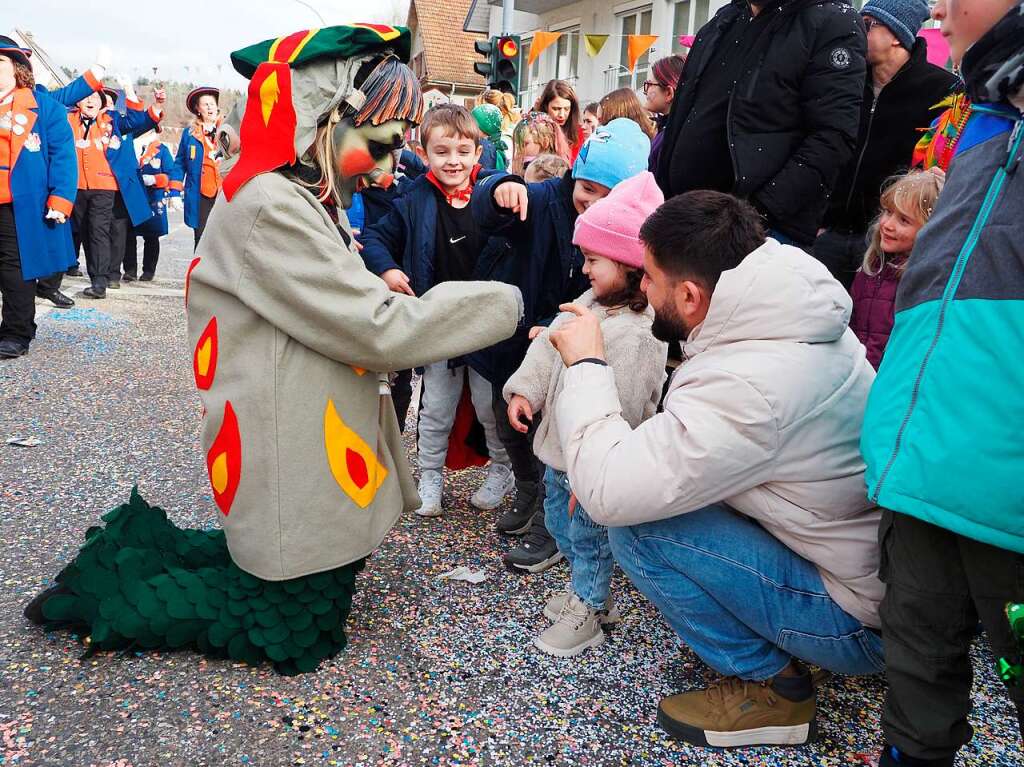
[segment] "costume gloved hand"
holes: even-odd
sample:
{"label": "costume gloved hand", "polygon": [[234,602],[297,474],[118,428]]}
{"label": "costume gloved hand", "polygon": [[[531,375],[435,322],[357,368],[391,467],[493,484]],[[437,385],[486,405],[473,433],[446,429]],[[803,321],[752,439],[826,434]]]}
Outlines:
{"label": "costume gloved hand", "polygon": [[89,69],[96,80],[102,80],[111,63],[112,55],[110,48],[105,45],[101,45],[98,50],[96,56],[96,61]]}
{"label": "costume gloved hand", "polygon": [[154,186],[156,182],[155,176],[151,174],[142,174],[141,178],[145,186],[148,187]]}
{"label": "costume gloved hand", "polygon": [[125,94],[126,101],[134,102],[138,102],[138,97],[131,79],[123,73],[119,73],[116,77],[116,81],[121,87]]}
{"label": "costume gloved hand", "polygon": [[49,208],[45,216],[45,220],[52,220],[59,224],[63,224],[66,223],[66,217],[64,213],[51,208]]}

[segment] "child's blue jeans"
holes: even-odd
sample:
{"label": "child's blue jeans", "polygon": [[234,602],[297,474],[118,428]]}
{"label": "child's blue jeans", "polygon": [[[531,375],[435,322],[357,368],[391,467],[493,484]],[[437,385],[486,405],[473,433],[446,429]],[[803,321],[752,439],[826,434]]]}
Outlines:
{"label": "child's blue jeans", "polygon": [[614,562],[606,528],[593,522],[582,507],[577,504],[573,517],[569,517],[568,508],[571,492],[567,474],[547,467],[544,478],[546,494],[544,504],[546,526],[570,565],[572,587],[577,596],[593,609],[602,610],[608,597]]}

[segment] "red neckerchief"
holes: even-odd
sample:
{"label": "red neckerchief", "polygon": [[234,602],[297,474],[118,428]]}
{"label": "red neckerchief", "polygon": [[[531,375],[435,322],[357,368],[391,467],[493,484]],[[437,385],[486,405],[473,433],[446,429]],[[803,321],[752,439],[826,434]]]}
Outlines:
{"label": "red neckerchief", "polygon": [[469,201],[481,166],[478,164],[472,169],[468,186],[449,194],[443,187],[431,170],[426,175],[427,180],[437,188],[445,197],[448,204],[451,205],[454,200]]}

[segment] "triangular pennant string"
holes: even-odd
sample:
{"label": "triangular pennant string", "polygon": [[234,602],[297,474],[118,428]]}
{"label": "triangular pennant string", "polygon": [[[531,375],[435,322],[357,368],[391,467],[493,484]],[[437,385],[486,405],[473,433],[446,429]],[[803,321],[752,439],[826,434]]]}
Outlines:
{"label": "triangular pennant string", "polygon": [[562,33],[560,32],[553,32],[537,31],[534,35],[530,45],[528,57],[527,66],[531,66],[545,49],[549,47],[559,39]]}
{"label": "triangular pennant string", "polygon": [[609,38],[609,34],[584,34],[584,42],[586,51],[590,57],[596,57],[600,52]]}
{"label": "triangular pennant string", "polygon": [[629,72],[634,72],[639,58],[651,48],[658,39],[658,35],[627,35],[627,46],[629,66]]}

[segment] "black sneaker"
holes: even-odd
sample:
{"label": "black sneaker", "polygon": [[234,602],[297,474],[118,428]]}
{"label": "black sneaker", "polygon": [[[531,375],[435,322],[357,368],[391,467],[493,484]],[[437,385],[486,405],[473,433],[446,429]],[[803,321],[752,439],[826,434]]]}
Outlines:
{"label": "black sneaker", "polygon": [[525,534],[530,528],[532,521],[538,512],[543,513],[543,486],[538,482],[516,482],[516,494],[514,507],[500,515],[496,523],[496,528],[500,533],[516,536]]}
{"label": "black sneaker", "polygon": [[555,542],[546,528],[543,519],[543,515],[535,515],[529,530],[522,540],[521,545],[505,554],[502,561],[509,570],[535,573],[542,572],[563,559],[563,554],[559,551]]}
{"label": "black sneaker", "polygon": [[139,278],[140,281],[152,281],[154,278],[154,273],[143,272]]}
{"label": "black sneaker", "polygon": [[88,298],[95,299],[104,299],[106,295],[106,291],[104,288],[88,287],[82,291],[81,295]]}
{"label": "black sneaker", "polygon": [[137,280],[137,276],[127,273],[122,276],[121,280],[126,283],[130,283]]}

